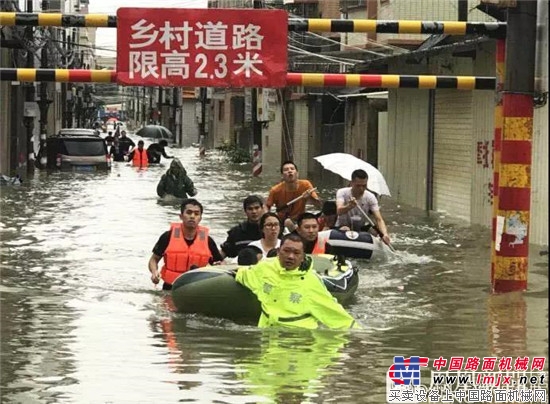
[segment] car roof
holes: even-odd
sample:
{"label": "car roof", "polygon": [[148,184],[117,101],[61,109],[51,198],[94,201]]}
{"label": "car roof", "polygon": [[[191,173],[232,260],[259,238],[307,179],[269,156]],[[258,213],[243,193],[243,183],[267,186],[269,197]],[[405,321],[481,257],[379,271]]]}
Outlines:
{"label": "car roof", "polygon": [[86,136],[98,136],[96,131],[94,129],[82,128],[64,128],[59,130],[58,135],[68,135],[79,136],[77,135]]}

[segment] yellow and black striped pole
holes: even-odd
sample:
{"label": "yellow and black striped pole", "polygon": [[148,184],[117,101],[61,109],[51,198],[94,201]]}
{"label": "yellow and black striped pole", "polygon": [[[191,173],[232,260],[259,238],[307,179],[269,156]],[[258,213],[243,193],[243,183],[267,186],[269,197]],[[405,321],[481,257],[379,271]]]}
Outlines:
{"label": "yellow and black striped pole", "polygon": [[116,28],[117,24],[116,20],[116,16],[104,14],[73,14],[51,13],[34,13],[12,12],[0,12],[0,26],[39,26],[62,27],[109,27]]}
{"label": "yellow and black striped pole", "polygon": [[506,24],[501,22],[474,22],[452,21],[442,21],[386,20],[352,19],[351,20],[341,19],[289,19],[289,31],[300,32],[340,32],[402,34],[435,34],[466,35],[471,34],[486,35],[494,37],[504,37],[506,34]]}
{"label": "yellow and black striped pole", "polygon": [[[340,32],[402,34],[434,34],[467,35],[471,34],[484,35],[497,38],[503,38],[506,34],[506,23],[500,22],[481,22],[441,21],[383,20],[361,19],[348,20],[342,19],[303,19],[289,18],[288,23],[288,30],[294,32]],[[117,27],[117,19],[116,15],[96,14],[79,14],[0,12],[0,25],[5,26],[19,25],[24,26],[51,26],[74,27]]]}
{"label": "yellow and black striped pole", "polygon": [[[321,87],[352,87],[385,88],[447,89],[470,90],[495,90],[496,77],[452,76],[410,75],[381,75],[359,74],[332,74],[310,73],[287,73],[287,86]],[[107,70],[42,69],[6,68],[0,68],[0,81],[22,81],[26,82],[35,81],[78,82],[117,82],[117,71]]]}
{"label": "yellow and black striped pole", "polygon": [[74,69],[43,69],[21,68],[0,68],[0,81],[7,81],[34,82],[116,82],[116,72],[111,70],[96,70]]}
{"label": "yellow and black striped pole", "polygon": [[496,82],[495,77],[453,76],[413,75],[391,75],[369,74],[333,74],[311,73],[287,73],[287,86],[324,87],[355,87],[378,88],[401,88],[434,89],[485,90],[494,90]]}

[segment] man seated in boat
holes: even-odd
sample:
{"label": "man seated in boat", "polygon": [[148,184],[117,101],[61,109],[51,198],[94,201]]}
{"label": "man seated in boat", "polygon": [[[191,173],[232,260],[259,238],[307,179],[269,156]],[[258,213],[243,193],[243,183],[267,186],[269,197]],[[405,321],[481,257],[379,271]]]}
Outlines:
{"label": "man seated in boat", "polygon": [[306,211],[306,203],[312,203],[320,210],[323,204],[310,181],[298,179],[298,170],[296,164],[292,161],[285,161],[281,166],[282,181],[271,188],[266,202],[266,206],[269,211],[275,205],[278,214],[285,227],[291,231],[295,229],[294,222],[298,216]]}
{"label": "man seated in boat", "polygon": [[330,230],[336,228],[337,213],[336,212],[336,202],[333,200],[328,200],[323,203],[323,206],[321,210],[321,214],[317,218],[319,225],[319,231]]}
{"label": "man seated in boat", "polygon": [[263,253],[261,249],[255,246],[250,245],[240,250],[237,259],[237,264],[240,266],[248,266],[257,264],[263,257]]}
{"label": "man seated in boat", "polygon": [[227,240],[221,245],[221,253],[223,257],[229,257],[233,258],[238,256],[239,251],[250,243],[257,240],[261,239],[262,235],[259,223],[260,219],[265,211],[264,202],[262,198],[256,195],[248,195],[243,201],[243,207],[247,220],[233,227],[228,232]]}
{"label": "man seated in boat", "polygon": [[319,225],[315,214],[306,212],[297,218],[297,227],[295,231],[304,241],[304,249],[307,254],[329,254],[353,258],[363,258],[367,259],[371,258],[373,254],[383,250],[382,242],[375,238],[369,233],[364,232],[360,233],[347,231],[343,231],[338,229],[319,231]]}
{"label": "man seated in boat", "polygon": [[236,273],[236,281],[251,290],[257,297],[261,305],[261,314],[258,324],[261,328],[276,326],[297,328],[316,329],[321,325],[333,329],[361,328],[354,319],[336,300],[329,292],[312,267],[312,259],[305,256],[303,240],[296,234],[291,233],[283,237],[277,258],[263,260],[257,264],[247,268],[239,268]]}
{"label": "man seated in boat", "polygon": [[304,249],[306,254],[331,254],[330,247],[327,243],[330,233],[330,231],[319,232],[319,224],[315,214],[309,212],[305,212],[298,217],[296,222],[297,226],[295,232],[297,234],[301,237],[304,242]]}
{"label": "man seated in boat", "polygon": [[[203,205],[195,199],[189,198],[183,200],[181,207],[180,222],[172,223],[170,230],[163,233],[159,238],[153,249],[153,253],[149,260],[148,267],[151,274],[151,281],[157,285],[161,277],[164,281],[162,290],[170,290],[175,279],[181,274],[194,268],[203,267],[223,260],[215,242],[209,235],[209,228],[199,225],[202,217]],[[164,264],[159,275],[158,264],[162,257]]]}
{"label": "man seated in boat", "polygon": [[389,245],[391,241],[389,237],[385,222],[381,214],[377,199],[375,195],[367,189],[368,175],[365,170],[359,169],[352,172],[350,187],[342,188],[338,190],[336,195],[337,215],[336,227],[344,231],[350,230],[357,231],[362,231],[369,230],[364,226],[369,224],[369,220],[366,216],[370,210],[376,221],[376,228],[384,242]]}

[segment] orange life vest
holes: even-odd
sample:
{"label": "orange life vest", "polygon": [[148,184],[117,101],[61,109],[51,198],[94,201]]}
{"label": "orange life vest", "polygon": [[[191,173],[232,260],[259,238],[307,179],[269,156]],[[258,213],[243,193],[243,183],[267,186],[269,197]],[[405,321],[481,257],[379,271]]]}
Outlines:
{"label": "orange life vest", "polygon": [[133,156],[133,160],[132,162],[133,166],[138,167],[147,167],[148,165],[148,160],[147,151],[144,149],[140,151],[139,148],[135,148],[134,151]]}
{"label": "orange life vest", "polygon": [[188,245],[183,235],[182,222],[171,223],[171,234],[169,243],[164,254],[164,265],[161,270],[161,278],[167,283],[171,285],[179,275],[189,270],[191,266],[203,267],[207,265],[212,257],[209,247],[208,240],[209,232],[207,227],[198,226],[195,238],[192,244]]}
{"label": "orange life vest", "polygon": [[312,254],[324,254],[325,252],[325,247],[328,237],[328,235],[323,235],[319,234],[316,241],[315,245],[313,249]]}

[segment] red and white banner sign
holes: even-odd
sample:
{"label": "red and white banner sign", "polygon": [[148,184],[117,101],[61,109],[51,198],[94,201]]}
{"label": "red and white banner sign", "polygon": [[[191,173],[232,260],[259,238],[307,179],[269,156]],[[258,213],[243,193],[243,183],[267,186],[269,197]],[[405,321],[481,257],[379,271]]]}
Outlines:
{"label": "red and white banner sign", "polygon": [[224,9],[119,8],[117,12],[117,80],[119,84],[128,85],[189,86],[202,87],[284,87],[286,83],[287,57],[287,39],[288,17],[284,10]]}

